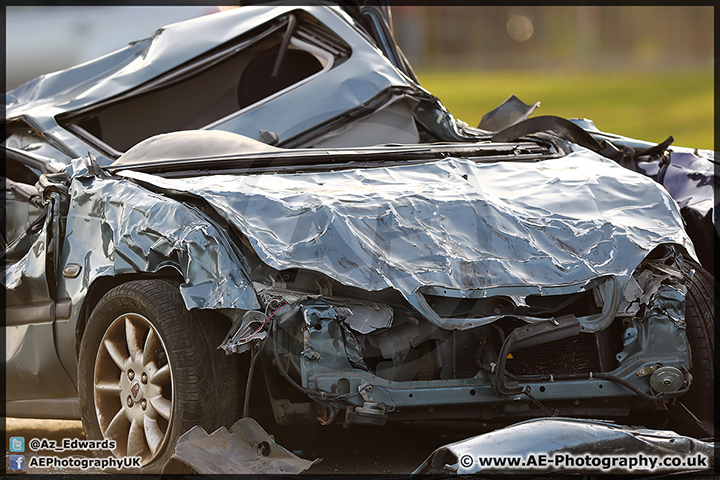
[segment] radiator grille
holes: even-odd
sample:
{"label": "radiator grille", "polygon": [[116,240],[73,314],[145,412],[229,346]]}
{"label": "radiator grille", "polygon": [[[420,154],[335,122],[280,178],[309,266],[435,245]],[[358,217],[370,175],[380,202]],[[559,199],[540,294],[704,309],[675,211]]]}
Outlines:
{"label": "radiator grille", "polygon": [[596,372],[601,371],[601,366],[596,334],[581,334],[577,336],[559,340],[523,349],[516,352],[511,352],[512,358],[508,359],[506,365],[507,371],[515,375],[537,375],[583,373]]}

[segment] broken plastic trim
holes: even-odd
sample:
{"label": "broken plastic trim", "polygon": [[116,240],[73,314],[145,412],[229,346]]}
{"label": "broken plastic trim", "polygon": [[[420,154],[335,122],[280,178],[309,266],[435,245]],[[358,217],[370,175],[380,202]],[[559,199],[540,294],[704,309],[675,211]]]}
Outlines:
{"label": "broken plastic trim", "polygon": [[566,134],[576,143],[597,153],[603,155],[603,148],[592,136],[579,126],[561,117],[553,116],[540,116],[527,119],[502,130],[493,135],[492,142],[505,142],[518,139],[523,136],[535,133],[547,131],[558,131]]}
{"label": "broken plastic trim", "polygon": [[223,426],[209,435],[201,426],[194,426],[180,437],[176,446],[173,458],[192,467],[200,475],[224,474],[299,474],[321,460],[308,461],[298,457],[276,443],[272,437],[252,418],[242,418],[233,424],[229,430]]}
{"label": "broken plastic trim", "polygon": [[[492,138],[492,142],[507,142],[519,139],[524,136],[535,133],[549,131],[556,131],[568,135],[572,141],[601,155],[616,161],[621,161],[627,154],[626,150],[621,150],[605,140],[599,142],[579,125],[561,117],[548,115],[526,119],[508,127],[494,134]],[[631,158],[636,159],[643,156],[661,155],[675,139],[671,136],[664,141],[652,147],[639,151],[632,151]]]}
{"label": "broken plastic trim", "polygon": [[262,340],[267,337],[267,332],[261,330],[268,320],[268,316],[257,310],[251,310],[244,313],[240,319],[235,321],[233,326],[228,332],[225,339],[218,348],[223,349],[226,354],[235,353],[241,353],[251,348],[251,340]]}

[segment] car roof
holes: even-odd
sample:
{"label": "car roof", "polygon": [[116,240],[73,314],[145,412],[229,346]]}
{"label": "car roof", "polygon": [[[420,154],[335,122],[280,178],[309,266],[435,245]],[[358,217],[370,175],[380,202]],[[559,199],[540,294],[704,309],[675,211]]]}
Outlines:
{"label": "car roof", "polygon": [[[173,69],[191,64],[193,60],[234,41],[240,36],[292,12],[301,11],[316,19],[349,45],[353,55],[339,67],[322,74],[318,79],[294,86],[280,99],[241,112],[233,122],[243,125],[209,126],[205,128],[244,132],[245,124],[275,131],[275,123],[280,122],[278,128],[288,138],[362,105],[380,93],[394,87],[416,89],[421,88],[390,63],[368,36],[355,26],[353,19],[337,6],[319,3],[291,6],[248,6],[172,24],[158,30],[152,37],[140,40],[105,56],[65,70],[41,76],[8,93],[6,97],[6,119],[11,122],[21,118],[34,128],[64,147],[68,158],[84,156],[88,151],[102,163],[108,163],[106,153],[94,148],[59,125],[59,118],[112,102],[123,95],[131,95]],[[278,114],[292,110],[293,116]]]}

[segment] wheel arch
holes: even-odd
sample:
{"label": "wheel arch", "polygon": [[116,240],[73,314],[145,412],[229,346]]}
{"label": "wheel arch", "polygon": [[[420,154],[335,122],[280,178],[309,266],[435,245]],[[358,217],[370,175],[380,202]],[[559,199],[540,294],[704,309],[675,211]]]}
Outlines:
{"label": "wheel arch", "polygon": [[[75,328],[75,357],[77,361],[81,340],[89,318],[93,310],[104,295],[114,288],[122,284],[137,280],[167,280],[176,282],[180,284],[185,281],[178,269],[172,266],[166,266],[156,272],[137,272],[126,274],[99,277],[88,287]],[[220,329],[224,328],[229,329],[232,323],[231,319],[216,310],[208,309],[196,309],[195,314],[202,318],[203,322],[210,321]]]}
{"label": "wheel arch", "polygon": [[136,272],[111,276],[104,276],[98,277],[88,286],[75,328],[76,343],[75,344],[75,357],[77,360],[79,354],[80,342],[84,333],[88,320],[93,310],[104,295],[114,288],[124,283],[139,280],[171,280],[183,282],[184,280],[179,270],[171,266],[166,266],[156,272]]}

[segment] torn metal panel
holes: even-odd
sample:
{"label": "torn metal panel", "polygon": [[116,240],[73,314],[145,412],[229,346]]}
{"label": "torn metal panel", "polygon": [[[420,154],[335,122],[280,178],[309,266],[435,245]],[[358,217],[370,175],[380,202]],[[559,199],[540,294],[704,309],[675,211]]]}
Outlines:
{"label": "torn metal panel", "polygon": [[[674,257],[675,253],[671,248],[661,262],[657,259],[644,261],[629,280],[627,284],[621,301],[616,316],[621,317],[632,317],[644,307],[649,306],[662,285],[673,285],[675,289],[680,291],[684,297],[686,290],[682,283],[684,276],[681,268]],[[594,291],[602,296],[602,289]],[[672,262],[672,266],[665,264]]]}
{"label": "torn metal panel", "polygon": [[349,311],[347,316],[344,320],[348,327],[357,332],[363,334],[367,334],[377,330],[387,328],[392,325],[393,317],[393,310],[385,305],[367,302],[357,302],[350,301],[347,310]]}
{"label": "torn metal panel", "polygon": [[[563,418],[541,418],[518,423],[498,430],[440,447],[415,470],[412,474],[446,474],[519,473],[537,474],[550,473],[616,474],[623,473],[651,473],[656,474],[689,471],[712,473],[714,464],[714,443],[680,435],[672,431],[635,428],[600,421]],[[565,462],[560,465],[553,464],[545,468],[522,465],[484,466],[480,463],[486,459],[507,457],[527,459],[530,455],[561,458],[565,455],[582,458],[591,454],[598,462],[576,466]],[[705,463],[696,464],[696,468],[669,466],[659,463],[651,466],[649,462],[641,466],[630,467],[627,462],[631,455],[641,455],[656,458],[672,455],[684,460],[698,455],[706,459]],[[617,463],[613,467],[607,462],[623,458],[627,461],[624,466]]]}
{"label": "torn metal panel", "polygon": [[[223,175],[172,180],[125,170],[118,175],[161,189],[191,193],[206,200],[221,215],[245,234],[262,261],[275,269],[302,268],[323,273],[341,283],[371,291],[391,287],[401,292],[408,301],[442,328],[467,328],[487,323],[487,319],[444,319],[432,314],[416,294],[421,286],[458,290],[460,296],[469,296],[478,290],[493,289],[493,294],[541,294],[562,286],[567,294],[582,291],[588,281],[607,275],[617,278],[618,297],[635,268],[653,248],[666,243],[680,244],[692,253],[692,244],[683,231],[678,207],[659,185],[584,149],[562,158],[532,163],[511,162],[481,163],[453,158],[420,164],[316,173],[233,176]],[[595,330],[602,325],[588,325]]]}
{"label": "torn metal panel", "polygon": [[681,208],[692,208],[701,217],[707,215],[710,210],[718,206],[717,192],[719,184],[714,152],[710,150],[702,150],[677,147],[669,148],[670,160],[661,182],[677,202]]}
{"label": "torn metal panel", "polygon": [[[322,365],[321,367],[342,370],[351,370],[353,366],[352,361],[362,363],[362,357],[357,350],[347,346],[340,348],[343,343],[343,331],[336,322],[338,318],[338,313],[335,306],[326,303],[320,300],[309,300],[299,304],[301,316],[304,322],[303,337],[300,355],[300,363],[303,373],[310,372],[316,367]],[[302,379],[304,385],[309,385],[310,379],[306,377]]]}
{"label": "torn metal panel", "polygon": [[681,376],[677,367],[683,367],[690,358],[687,343],[685,312],[687,289],[682,271],[682,266],[678,263],[673,247],[656,251],[653,259],[647,258],[636,271],[628,284],[618,310],[618,318],[624,318],[623,349],[614,356],[620,364],[617,373],[627,374],[637,369],[637,376],[644,376],[643,372],[650,368],[655,368],[659,365],[666,365]]}
{"label": "torn metal panel", "polygon": [[233,247],[223,232],[197,208],[149,191],[132,182],[108,178],[103,179],[86,176],[79,170],[71,185],[71,197],[63,250],[63,264],[75,264],[81,266],[81,274],[74,278],[63,278],[64,283],[74,302],[80,303],[88,287],[99,277],[139,272],[154,272],[166,267],[175,268],[186,280],[180,290],[187,308],[252,310],[260,307],[246,272],[247,267],[243,258]]}
{"label": "torn metal panel", "polygon": [[[627,362],[628,366],[633,364],[629,360],[635,357],[636,361],[647,362],[653,359],[659,360],[665,351],[672,358],[676,358],[686,351],[685,328],[685,288],[682,284],[677,286],[663,286],[658,288],[651,300],[645,307],[645,312],[642,317],[633,319],[628,325],[623,336],[623,350],[615,356],[620,363]],[[649,356],[649,352],[653,352],[653,357]]]}
{"label": "torn metal panel", "polygon": [[540,102],[537,102],[532,105],[527,105],[514,95],[512,95],[499,106],[483,116],[478,126],[479,129],[495,132],[499,131],[521,121],[526,119],[540,106]]}
{"label": "torn metal panel", "polygon": [[300,474],[322,459],[310,461],[301,459],[276,443],[272,437],[252,418],[242,418],[233,424],[229,431],[224,426],[208,435],[201,426],[194,426],[179,438],[173,458],[190,466],[198,473],[203,475],[226,474]]}

